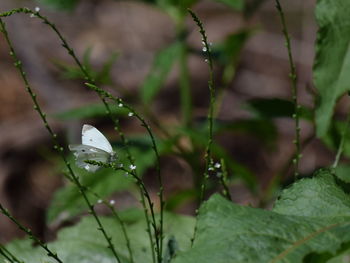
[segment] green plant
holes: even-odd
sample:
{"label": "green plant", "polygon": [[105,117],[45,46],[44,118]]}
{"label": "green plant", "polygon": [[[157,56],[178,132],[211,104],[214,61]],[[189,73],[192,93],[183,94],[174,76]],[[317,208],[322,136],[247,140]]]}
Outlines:
{"label": "green plant", "polygon": [[[0,258],[7,262],[112,262],[135,263],[141,262],[174,263],[208,262],[213,263],[244,262],[343,262],[348,259],[350,252],[350,227],[349,166],[341,162],[342,154],[349,155],[348,127],[349,117],[345,121],[331,120],[331,115],[337,98],[348,90],[339,88],[346,80],[347,57],[342,57],[349,44],[343,26],[350,22],[350,18],[344,15],[350,8],[349,1],[318,0],[316,12],[320,25],[314,71],[316,87],[320,90],[319,96],[321,100],[314,117],[314,110],[299,105],[297,96],[296,73],[290,40],[284,15],[280,2],[276,0],[276,4],[282,23],[291,70],[292,100],[270,99],[252,100],[247,103],[248,109],[256,114],[253,118],[238,122],[224,122],[217,119],[215,114],[216,100],[216,87],[213,73],[214,55],[223,52],[211,46],[201,21],[193,11],[188,11],[198,26],[209,68],[209,112],[206,121],[193,122],[186,67],[186,54],[189,50],[181,41],[162,51],[155,61],[154,69],[162,68],[158,75],[150,75],[145,82],[141,94],[143,109],[154,100],[173,63],[172,58],[176,53],[181,57],[182,77],[182,121],[173,134],[159,122],[148,107],[145,118],[123,98],[116,97],[101,88],[88,62],[81,63],[73,50],[54,24],[36,10],[21,8],[0,14],[0,28],[27,91],[41,120],[52,138],[54,148],[62,158],[65,169],[65,176],[71,184],[57,192],[49,213],[49,221],[54,220],[64,211],[69,211],[67,219],[78,215],[87,209],[91,215],[85,216],[78,224],[60,230],[56,240],[47,244],[35,236],[32,231],[23,225],[0,203],[0,211],[27,234],[27,239],[12,242],[5,246],[0,243]],[[74,77],[85,79],[85,85],[99,96],[102,105],[89,106],[90,112],[85,111],[86,107],[59,114],[59,118],[78,118],[89,117],[110,118],[119,137],[118,158],[116,162],[108,163],[85,160],[90,164],[102,166],[98,173],[88,175],[76,169],[51,127],[28,80],[2,18],[22,13],[36,17],[50,27],[57,35],[65,48],[76,64]],[[233,130],[254,133],[268,144],[274,141],[277,132],[272,120],[276,117],[288,117],[295,120],[295,150],[290,163],[294,166],[295,182],[281,192],[271,211],[232,204],[230,192],[230,172],[236,171],[253,190],[256,183],[249,172],[230,157],[223,147],[215,142],[215,136],[222,131]],[[183,194],[181,198],[196,197],[200,207],[196,216],[182,216],[166,211],[161,170],[161,155],[176,154],[189,164],[194,174],[194,189]],[[316,118],[315,130],[329,147],[337,150],[335,160],[332,166],[317,170],[311,178],[299,178],[298,165],[302,150],[299,119],[311,122]],[[131,209],[118,212],[107,198],[115,191],[126,190],[139,192],[142,209]],[[160,5],[177,19],[180,33],[184,29],[183,20],[188,9],[195,1],[156,1]],[[159,206],[158,211],[142,176],[143,172],[150,167],[154,167],[158,185]],[[146,132],[140,136],[125,136],[119,121],[127,116],[137,120]],[[334,85],[336,92],[331,94],[319,79],[333,80],[335,69],[341,67],[342,71]],[[95,209],[100,205],[107,206],[111,216],[100,216]],[[222,189],[222,195],[214,194],[205,202],[207,191],[218,188],[217,183]],[[182,137],[187,137],[193,149],[187,149],[179,142]],[[328,55],[328,46],[337,46],[335,58]],[[269,191],[282,180],[277,174]],[[232,60],[229,60],[227,73],[231,79]],[[151,125],[157,127],[158,133],[154,133]],[[198,157],[197,151],[203,152],[203,158]],[[328,114],[324,117],[318,115],[320,111]],[[324,106],[325,101],[330,102],[331,106]],[[236,57],[231,50],[228,54],[232,57]],[[33,247],[30,239],[38,245]],[[233,2],[222,1],[236,6]]]}

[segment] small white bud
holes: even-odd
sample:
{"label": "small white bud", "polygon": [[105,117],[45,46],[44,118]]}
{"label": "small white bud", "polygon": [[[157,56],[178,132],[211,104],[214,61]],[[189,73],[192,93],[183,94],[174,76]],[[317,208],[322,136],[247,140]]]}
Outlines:
{"label": "small white bud", "polygon": [[40,11],[40,7],[35,7],[35,12],[39,12]]}
{"label": "small white bud", "polygon": [[109,203],[110,205],[114,205],[115,204],[115,200],[110,200]]}
{"label": "small white bud", "polygon": [[132,170],[135,170],[136,169],[136,165],[131,165],[128,167]]}

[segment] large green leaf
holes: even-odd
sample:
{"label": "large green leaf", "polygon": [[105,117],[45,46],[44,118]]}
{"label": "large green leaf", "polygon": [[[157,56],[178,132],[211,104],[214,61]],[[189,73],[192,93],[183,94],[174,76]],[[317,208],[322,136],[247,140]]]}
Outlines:
{"label": "large green leaf", "polygon": [[181,47],[180,43],[177,42],[160,51],[156,56],[151,71],[146,78],[141,89],[141,96],[142,100],[145,104],[149,104],[157,94],[164,83],[174,63],[178,57]]}
{"label": "large green leaf", "polygon": [[336,183],[334,178],[328,170],[322,170],[317,173],[317,177],[313,178],[302,179],[293,184],[291,188],[288,188],[283,191],[281,197],[276,202],[273,211],[281,214],[306,216],[319,217],[350,216],[350,196],[343,191]]}
{"label": "large green leaf", "polygon": [[334,108],[337,100],[341,95],[350,90],[350,51],[349,45],[350,43],[350,15],[350,1],[346,0],[318,0],[316,8],[316,18],[319,27],[316,44],[316,55],[314,65],[314,83],[319,92],[319,105],[316,112],[316,121],[317,135],[321,137],[326,134],[329,127]]}
{"label": "large green leaf", "polygon": [[[56,251],[63,262],[80,263],[89,263],[93,262],[100,263],[114,263],[116,262],[107,246],[107,242],[103,237],[101,232],[97,230],[97,226],[95,220],[91,217],[84,217],[80,223],[75,226],[66,228],[59,232],[57,240],[49,244],[50,249]],[[152,262],[148,236],[145,230],[146,226],[141,213],[137,221],[125,218],[121,212],[122,219],[126,220],[128,233],[134,257],[136,263]],[[190,245],[190,240],[193,234],[194,218],[166,213],[164,218],[165,224],[164,229],[166,234],[165,241],[172,237],[178,242],[180,251],[187,249]],[[41,248],[37,246],[33,247],[31,242],[27,239],[13,242],[6,247],[20,259],[27,263],[38,263],[42,262],[49,263],[54,263],[55,261],[49,258]],[[108,234],[112,236],[112,241],[117,251],[121,258],[121,263],[129,263],[128,252],[122,231],[120,226],[114,218],[108,217],[101,217],[101,221]],[[1,263],[2,256],[0,255]]]}
{"label": "large green leaf", "polygon": [[350,242],[350,205],[349,198],[335,182],[331,174],[326,171],[313,178],[301,180],[283,192],[273,211],[269,211],[236,205],[228,201],[219,195],[215,195],[201,207],[198,218],[196,238],[192,248],[178,255],[173,263],[213,263],[225,263],[248,262],[254,263],[269,262],[291,262],[295,263],[308,262],[327,262],[325,261],[302,261],[306,258],[332,258],[343,252],[343,248]]}

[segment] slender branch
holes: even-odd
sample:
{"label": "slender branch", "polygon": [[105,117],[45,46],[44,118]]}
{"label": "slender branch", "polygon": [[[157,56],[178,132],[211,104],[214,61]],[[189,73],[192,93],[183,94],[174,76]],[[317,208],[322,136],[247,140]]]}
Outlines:
{"label": "slender branch", "polygon": [[209,77],[208,84],[210,95],[210,99],[208,117],[208,131],[209,129],[207,148],[206,146],[205,162],[206,160],[204,175],[202,180],[200,196],[201,203],[204,199],[204,194],[206,189],[207,179],[209,178],[208,169],[212,159],[211,153],[212,149],[211,150],[213,139],[213,117],[214,113],[215,95],[215,90],[213,76],[213,64],[211,52],[211,48],[209,43],[202,23],[195,13],[188,8],[188,11],[197,25],[199,29],[199,33],[200,33],[202,37],[203,51],[206,55],[206,61],[209,66]]}
{"label": "slender branch", "polygon": [[134,169],[131,172],[132,176],[137,180],[137,182],[141,187],[149,205],[152,219],[152,225],[154,232],[156,241],[156,245],[157,259],[159,263],[162,262],[162,253],[161,249],[163,241],[163,216],[164,211],[163,188],[162,179],[160,173],[160,158],[158,149],[156,144],[155,139],[150,127],[139,113],[135,111],[132,107],[125,103],[121,98],[117,98],[112,95],[108,92],[102,89],[91,83],[85,83],[89,88],[97,92],[99,95],[105,99],[107,98],[113,101],[118,105],[121,105],[129,111],[129,116],[134,116],[140,121],[142,126],[146,129],[151,139],[153,151],[154,151],[157,159],[156,166],[159,188],[160,189],[158,194],[160,201],[160,212],[159,231],[157,228],[153,203],[143,182],[136,174]]}
{"label": "slender branch", "polygon": [[[95,86],[95,81],[89,74],[85,67],[81,63],[75,54],[74,50],[70,47],[65,39],[61,34],[55,25],[49,21],[46,17],[40,15],[38,17],[44,20],[44,23],[48,24],[56,33],[62,42],[62,46],[67,50],[83,73],[87,81]],[[123,135],[119,126],[119,120],[114,117],[106,100],[99,92],[98,94],[103,103],[106,108],[108,114],[114,123],[115,128],[121,136],[122,141],[126,143],[125,137]],[[161,185],[160,190],[160,198],[161,208],[164,204],[162,197],[163,197],[163,191],[161,182],[160,171],[160,164],[158,152],[156,147],[153,147],[157,157],[157,165],[158,177]],[[157,246],[156,251],[158,254],[158,262],[161,263],[161,254],[162,252],[159,247],[159,241],[156,241]],[[130,163],[134,164],[133,158],[131,156],[128,152]],[[161,222],[161,230],[160,232],[162,237],[163,228]],[[153,241],[151,241],[151,246],[152,248]],[[161,221],[164,217],[161,215]],[[152,255],[154,252],[153,247],[152,250]],[[163,213],[163,209],[161,209],[161,213]],[[128,107],[130,110],[131,108],[129,105]],[[152,240],[151,236],[149,240]],[[121,105],[125,105],[124,103]],[[117,103],[120,104],[121,102]],[[146,218],[147,221],[147,215]],[[136,176],[136,172],[135,173]]]}
{"label": "slender branch", "polygon": [[293,160],[294,168],[294,176],[296,180],[299,175],[299,163],[302,156],[301,153],[300,124],[300,110],[301,106],[298,103],[297,77],[296,71],[296,67],[293,59],[290,38],[287,27],[284,14],[279,0],[275,0],[276,2],[276,7],[280,17],[282,25],[282,31],[285,38],[288,55],[289,64],[290,68],[290,72],[289,76],[291,80],[292,88],[292,99],[294,106],[294,112],[293,117],[295,121],[295,138],[293,142],[295,144],[296,152]]}
{"label": "slender branch", "polygon": [[[71,177],[78,188],[84,199],[88,207],[90,212],[93,216],[98,226],[97,230],[101,231],[108,244],[108,248],[112,251],[112,253],[117,261],[120,262],[120,259],[111,240],[113,239],[108,235],[95,211],[94,207],[91,203],[86,194],[78,178],[74,173],[72,169],[70,164],[64,154],[64,149],[59,143],[57,138],[57,134],[53,132],[47,120],[46,115],[41,109],[39,104],[37,100],[37,96],[32,90],[27,78],[21,62],[18,57],[9,38],[8,33],[6,29],[5,23],[0,19],[1,30],[10,49],[10,54],[13,58],[15,62],[15,66],[18,70],[21,76],[25,86],[26,90],[30,96],[34,104],[34,108],[38,113],[40,117],[43,122],[45,127],[51,136],[54,143],[54,149],[58,151],[68,170]],[[40,14],[37,12],[33,12],[29,9],[25,9],[27,13],[31,13],[37,17]],[[56,256],[51,253],[50,255]]]}
{"label": "slender branch", "polygon": [[[91,83],[95,83],[93,78],[91,77],[86,69],[81,63],[75,54],[74,50],[73,50],[54,24],[50,22],[47,18],[38,13],[26,8],[17,8],[19,9],[14,9],[8,12],[1,13],[0,17],[10,16],[16,13],[25,13],[38,18],[42,20],[44,24],[47,24],[57,35],[61,41],[63,46],[67,51],[69,55],[70,55],[81,70],[85,77],[87,81]],[[150,240],[151,251],[153,260],[155,263],[155,250],[157,250],[159,262],[161,262],[161,256],[162,250],[158,249],[154,249],[153,239],[151,234],[150,227],[151,223],[148,216],[147,209],[144,199],[142,195],[142,189],[140,189],[141,198],[141,202],[144,208],[147,225],[147,230]],[[105,98],[99,94],[99,96],[103,103],[106,108],[107,113],[110,117],[114,123],[115,128],[121,137],[123,143],[127,146],[126,140],[119,126],[119,120],[113,117],[112,111],[111,111],[109,106]],[[127,149],[128,158],[131,164],[134,164],[134,161],[130,153]],[[159,158],[157,158],[158,164],[158,168],[159,166]],[[161,188],[161,197],[163,191]],[[156,169],[160,172],[160,168]],[[135,176],[137,171],[134,171]],[[163,229],[162,225],[160,229]],[[159,244],[159,242],[156,243]]]}
{"label": "slender branch", "polygon": [[347,138],[346,137],[348,130],[350,122],[350,113],[348,113],[345,126],[342,131],[340,144],[339,144],[336,156],[334,162],[332,166],[332,169],[336,169],[340,160],[341,156],[343,152],[345,143]]}
{"label": "slender branch", "polygon": [[[135,116],[140,120],[142,124],[147,130],[151,137],[153,145],[152,149],[154,150],[156,157],[157,161],[157,165],[156,169],[157,171],[160,188],[159,194],[161,209],[160,223],[160,227],[159,231],[155,231],[156,245],[157,245],[156,249],[153,249],[153,243],[151,233],[149,227],[150,224],[147,213],[145,215],[148,226],[147,227],[151,242],[153,262],[155,262],[154,257],[154,250],[156,250],[159,263],[162,261],[162,251],[163,229],[163,212],[164,208],[162,180],[160,174],[160,160],[158,151],[155,142],[153,135],[149,127],[140,115],[136,114],[136,112],[129,106],[127,106],[130,111],[134,112]],[[85,77],[88,82],[94,85],[95,81],[89,74],[85,67],[81,63],[75,54],[74,50],[70,47],[65,39],[54,24],[49,21],[45,16],[43,16],[38,12],[34,12],[27,8],[17,8],[19,9],[14,9],[8,12],[1,13],[0,17],[10,16],[16,13],[25,13],[38,18],[42,20],[44,24],[47,24],[57,35],[62,42],[62,46],[66,49],[68,53],[73,59],[81,70]],[[121,136],[123,143],[126,144],[126,140],[121,131],[119,125],[119,120],[114,117],[106,100],[100,93],[99,96],[106,108],[107,113],[111,118],[115,125],[115,128]],[[132,156],[128,152],[128,157],[132,165],[134,162]],[[153,208],[153,204],[150,200],[149,204],[151,211],[151,215]],[[143,204],[145,212],[148,210],[145,206],[145,203],[141,202]],[[156,225],[153,221],[154,228],[156,229]],[[136,175],[136,171],[132,172]]]}
{"label": "slender branch", "polygon": [[[209,77],[208,84],[210,95],[209,109],[208,116],[208,131],[209,129],[208,139],[205,156],[205,170],[202,179],[200,193],[200,202],[203,202],[208,178],[209,178],[209,168],[212,161],[213,163],[211,154],[212,150],[213,134],[213,120],[215,101],[215,90],[213,76],[213,64],[211,52],[211,48],[208,42],[207,36],[202,23],[195,13],[188,8],[188,11],[197,25],[199,29],[199,33],[201,34],[202,38],[203,49],[202,49],[206,56],[205,60],[208,64],[209,68]],[[197,222],[196,224],[193,236],[191,240],[191,244],[192,246],[196,236],[197,230]],[[195,211],[198,213],[198,210]]]}
{"label": "slender branch", "polygon": [[223,195],[230,201],[232,201],[232,199],[228,185],[228,173],[226,165],[224,159],[222,158],[220,163],[221,167],[221,169],[222,173],[219,178],[221,183],[223,187]]}
{"label": "slender branch", "polygon": [[[0,203],[0,212],[8,218],[14,223],[18,226],[18,228],[27,234],[30,239],[31,239],[46,251],[48,256],[52,258],[56,261],[60,263],[64,263],[63,262],[59,257],[56,252],[53,252],[47,245],[34,235],[32,231],[28,228],[27,228],[23,225],[15,218],[12,216],[8,209],[4,208]],[[0,24],[2,24],[2,22],[0,19]]]}
{"label": "slender branch", "polygon": [[24,261],[21,261],[17,258],[7,249],[6,248],[6,247],[1,244],[0,245],[0,254],[4,257],[9,261],[12,263],[24,263]]}

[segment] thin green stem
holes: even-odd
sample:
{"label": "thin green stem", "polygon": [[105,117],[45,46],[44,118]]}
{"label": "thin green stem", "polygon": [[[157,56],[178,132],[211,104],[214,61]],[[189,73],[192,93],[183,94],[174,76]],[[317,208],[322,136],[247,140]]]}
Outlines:
{"label": "thin green stem", "polygon": [[208,169],[212,159],[211,153],[212,149],[213,135],[213,120],[215,100],[215,90],[213,76],[213,64],[211,52],[211,48],[209,43],[202,23],[195,13],[189,9],[187,10],[191,15],[193,19],[196,23],[199,29],[199,33],[201,34],[202,38],[203,47],[203,51],[207,57],[206,60],[209,66],[209,77],[208,84],[210,95],[210,99],[208,117],[208,131],[209,129],[207,148],[206,146],[205,162],[206,160],[204,175],[202,180],[200,196],[200,201],[204,201],[204,194],[206,189],[207,179],[209,178]]}
{"label": "thin green stem", "polygon": [[[85,77],[88,82],[94,83],[94,79],[92,79],[85,67],[81,63],[75,54],[74,50],[70,47],[68,43],[65,39],[61,34],[55,25],[55,24],[51,23],[48,19],[37,12],[33,12],[32,10],[25,8],[17,8],[19,9],[14,9],[8,12],[0,14],[0,16],[8,16],[12,15],[16,13],[24,13],[33,15],[42,20],[44,24],[47,24],[57,35],[61,41],[63,46],[67,51],[69,55],[70,55],[81,70]],[[156,249],[154,249],[153,239],[150,228],[151,223],[148,216],[147,209],[144,199],[142,195],[142,189],[140,189],[141,198],[141,202],[144,208],[147,225],[147,231],[149,235],[150,239],[150,243],[152,254],[153,262],[155,262],[155,257],[154,253]],[[113,115],[107,102],[103,97],[98,94],[103,103],[106,108],[107,113],[111,118],[114,123],[116,129],[121,137],[122,141],[126,146],[126,140],[119,126],[119,120],[113,117]],[[131,163],[134,164],[134,160],[128,151],[128,157]],[[135,173],[136,176],[136,170]]]}
{"label": "thin green stem", "polygon": [[[41,109],[39,104],[37,100],[37,96],[31,88],[22,65],[22,62],[18,59],[17,55],[9,38],[4,22],[0,19],[1,30],[10,49],[10,54],[13,58],[15,62],[15,66],[18,70],[21,76],[25,86],[26,90],[30,96],[34,104],[34,108],[38,113],[40,117],[43,122],[45,127],[51,136],[54,143],[54,149],[57,150],[65,164],[74,182],[78,188],[84,199],[88,207],[90,212],[93,216],[98,226],[97,230],[101,231],[108,244],[108,248],[112,251],[112,253],[117,261],[120,262],[120,259],[111,240],[113,239],[108,235],[95,211],[94,207],[91,203],[86,194],[78,178],[74,173],[72,169],[70,164],[64,154],[64,149],[60,145],[57,138],[57,134],[53,132],[47,120],[46,115]],[[33,12],[29,9],[25,9],[27,13],[31,13],[37,16],[39,16],[38,12]]]}
{"label": "thin green stem", "polygon": [[[188,11],[197,25],[199,29],[199,33],[200,33],[202,37],[203,51],[206,56],[206,61],[209,66],[209,77],[208,84],[210,95],[209,109],[208,116],[208,130],[209,130],[205,156],[205,169],[204,174],[202,178],[200,193],[200,202],[203,202],[208,178],[209,178],[209,167],[212,162],[212,158],[211,153],[212,153],[213,131],[213,120],[215,100],[215,92],[213,76],[213,64],[211,52],[211,48],[208,42],[207,36],[202,23],[195,13],[188,8]],[[197,222],[196,224],[191,242],[192,246],[196,237],[197,229]],[[198,213],[198,210],[195,211]]]}
{"label": "thin green stem", "polygon": [[120,105],[129,111],[129,116],[135,116],[139,120],[141,124],[146,130],[151,139],[153,151],[154,151],[157,159],[156,168],[159,186],[159,191],[158,195],[160,200],[160,210],[159,231],[157,228],[154,209],[153,204],[146,188],[141,179],[136,175],[135,170],[132,170],[132,175],[137,181],[137,182],[141,187],[149,205],[152,219],[152,224],[155,236],[156,242],[156,246],[157,258],[158,262],[162,262],[162,250],[161,250],[163,238],[164,205],[163,194],[163,189],[162,178],[160,174],[160,158],[159,153],[153,133],[150,127],[146,122],[143,117],[130,106],[124,102],[121,98],[117,98],[102,89],[91,83],[85,83],[89,88],[96,91],[99,95],[105,99],[109,99],[113,101],[118,105]]}
{"label": "thin green stem", "polygon": [[[155,232],[155,235],[157,247],[153,250],[153,243],[151,233],[149,226],[151,223],[146,212],[147,208],[144,201],[142,204],[144,207],[146,220],[148,225],[148,232],[150,236],[152,252],[154,254],[155,249],[157,253],[158,262],[161,262],[162,256],[162,252],[163,226],[163,212],[164,208],[163,193],[163,188],[160,173],[160,163],[158,151],[155,142],[154,138],[149,126],[145,122],[140,115],[137,115],[138,118],[143,120],[142,124],[146,127],[147,131],[152,134],[151,138],[153,145],[153,149],[157,158],[157,166],[156,168],[158,176],[158,180],[160,185],[160,190],[159,194],[161,206],[160,227],[160,231]],[[50,22],[47,18],[43,16],[39,13],[26,8],[17,8],[19,9],[14,9],[8,12],[1,13],[0,17],[5,17],[10,16],[16,13],[24,13],[32,15],[42,20],[44,24],[47,24],[57,35],[62,42],[62,46],[66,49],[68,53],[73,59],[81,70],[85,77],[88,82],[94,84],[94,79],[91,77],[86,69],[81,63],[75,54],[74,50],[70,47],[65,39],[54,24]],[[111,118],[115,125],[115,128],[121,135],[122,133],[119,126],[119,119],[114,118],[109,106],[105,98],[98,93],[99,96],[106,108],[107,113]],[[134,163],[133,159],[129,153],[129,159],[132,165]],[[150,209],[152,215],[153,204],[150,200]],[[126,144],[125,136],[121,136],[122,140]],[[129,105],[128,108],[136,113]],[[156,227],[154,221],[152,224]],[[140,199],[144,199],[143,195]],[[153,255],[153,262],[155,262]],[[134,171],[134,172],[136,176],[136,171]],[[159,233],[159,236],[156,234]]]}
{"label": "thin green stem", "polygon": [[[47,245],[34,235],[32,231],[21,224],[17,219],[12,216],[8,209],[4,208],[0,203],[0,212],[8,218],[15,224],[17,225],[19,229],[26,233],[30,239],[31,239],[46,251],[48,256],[52,258],[56,261],[60,263],[64,263],[63,262],[58,256],[57,253],[52,251]],[[0,19],[0,24],[2,24],[2,22]]]}
{"label": "thin green stem", "polygon": [[[69,46],[67,41],[65,39],[61,34],[55,25],[49,21],[48,20],[47,18],[40,15],[38,17],[44,20],[44,23],[48,24],[56,33],[62,42],[62,46],[67,50],[83,73],[87,81],[92,84],[95,85],[95,81],[91,77],[86,69],[81,63],[75,54],[74,50]],[[103,103],[106,108],[108,114],[114,123],[114,125],[120,136],[122,133],[119,124],[119,120],[113,117],[113,115],[107,102],[105,98],[99,93],[98,94]],[[157,169],[159,176],[160,174],[160,170],[159,157],[157,152],[156,151],[157,159]],[[162,253],[159,248],[155,249],[158,250],[158,261],[161,262],[161,253]],[[129,159],[133,166],[134,162],[133,159],[130,154],[128,154],[130,158]],[[153,245],[153,241],[151,241],[152,253],[153,254],[154,252]],[[123,142],[126,142],[124,135],[123,137],[121,137]],[[156,242],[157,246],[159,246],[159,242]],[[148,220],[148,216],[146,216],[146,220]],[[145,205],[144,202],[140,202],[144,205]],[[150,237],[150,240],[152,240],[152,237]],[[150,229],[147,230],[150,232]],[[162,194],[163,190],[161,190]],[[163,196],[163,194],[160,195]],[[153,256],[154,259],[154,255],[151,256]],[[136,171],[135,174],[136,176]],[[162,199],[161,202],[162,204]]]}
{"label": "thin green stem", "polygon": [[345,143],[347,138],[346,137],[348,130],[350,122],[350,113],[348,113],[345,126],[342,131],[340,144],[339,144],[336,156],[334,162],[332,166],[332,169],[336,169],[340,160],[341,156],[343,152]]}
{"label": "thin green stem", "polygon": [[232,198],[229,190],[228,183],[228,173],[226,165],[224,159],[221,159],[220,163],[221,165],[221,169],[222,173],[220,177],[219,178],[223,188],[223,195],[230,201],[232,201]]}
{"label": "thin green stem", "polygon": [[0,255],[4,255],[2,256],[10,262],[13,263],[24,263],[24,261],[21,261],[17,258],[7,249],[6,248],[6,247],[1,244],[0,245]]}
{"label": "thin green stem", "polygon": [[295,144],[296,152],[293,160],[294,168],[294,176],[296,180],[299,175],[299,163],[302,156],[301,153],[300,124],[300,110],[301,106],[298,103],[298,99],[297,80],[296,67],[293,58],[290,38],[287,27],[284,14],[279,0],[275,0],[276,2],[276,7],[280,17],[282,25],[282,31],[284,35],[286,43],[285,43],[287,48],[290,71],[289,78],[290,76],[292,87],[292,99],[294,106],[294,112],[293,117],[295,121],[295,138],[293,142]]}
{"label": "thin green stem", "polygon": [[[144,195],[144,191],[142,187],[138,184],[137,184],[140,194],[140,202],[144,210],[144,213],[147,227],[147,231],[150,242],[151,251],[152,257],[153,262],[156,262],[155,253],[155,248],[151,230],[151,226],[152,224],[150,220],[146,203]],[[135,163],[134,159],[131,154],[128,147],[127,139],[126,139],[124,134],[121,130],[119,124],[119,120],[116,120],[117,123],[118,121],[118,125],[115,125],[115,129],[118,133],[124,146],[125,146],[127,157],[130,163],[130,165],[135,165]],[[139,178],[135,169],[132,172],[132,176],[135,178]],[[150,207],[154,205],[153,204],[152,201],[149,205]]]}

